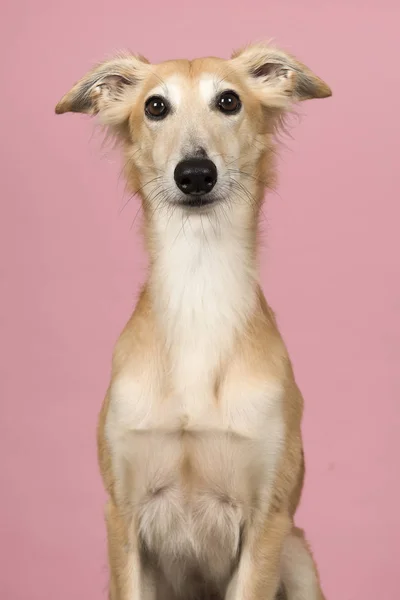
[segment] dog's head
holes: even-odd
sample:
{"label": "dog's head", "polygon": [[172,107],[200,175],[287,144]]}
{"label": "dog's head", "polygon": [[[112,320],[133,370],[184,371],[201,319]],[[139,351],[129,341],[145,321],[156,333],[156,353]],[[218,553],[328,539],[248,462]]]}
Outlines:
{"label": "dog's head", "polygon": [[214,207],[233,197],[248,204],[263,194],[257,193],[270,183],[273,134],[284,116],[296,102],[314,98],[324,98],[331,95],[330,88],[306,67],[288,54],[267,45],[253,45],[236,53],[228,60],[213,58],[168,61],[157,65],[149,64],[145,58],[129,55],[118,56],[97,66],[84,77],[61,99],[56,108],[56,113],[75,112],[99,115],[101,121],[123,144],[126,157],[126,174],[133,192],[139,190],[146,205],[154,208],[162,203],[177,206],[194,213]]}

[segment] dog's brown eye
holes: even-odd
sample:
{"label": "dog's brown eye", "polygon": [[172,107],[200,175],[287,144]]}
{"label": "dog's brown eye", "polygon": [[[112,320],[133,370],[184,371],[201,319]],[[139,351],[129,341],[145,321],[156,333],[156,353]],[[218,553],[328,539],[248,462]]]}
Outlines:
{"label": "dog's brown eye", "polygon": [[161,119],[168,115],[169,109],[169,105],[167,101],[163,98],[159,96],[152,96],[146,101],[145,106],[145,112],[148,117],[154,119]]}
{"label": "dog's brown eye", "polygon": [[227,114],[234,114],[240,111],[241,106],[241,102],[239,96],[235,92],[231,91],[226,91],[219,96],[217,100],[217,105],[220,111]]}

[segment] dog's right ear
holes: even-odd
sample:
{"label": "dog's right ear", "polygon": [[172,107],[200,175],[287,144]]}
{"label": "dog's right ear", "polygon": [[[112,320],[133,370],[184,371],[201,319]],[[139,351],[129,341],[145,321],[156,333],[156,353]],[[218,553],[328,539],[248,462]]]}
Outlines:
{"label": "dog's right ear", "polygon": [[127,92],[147,76],[148,70],[148,61],[142,57],[127,54],[115,57],[98,65],[73,86],[71,90],[60,100],[55,109],[56,114],[61,114],[68,112],[84,113],[94,115],[110,107],[115,103],[124,99]]}

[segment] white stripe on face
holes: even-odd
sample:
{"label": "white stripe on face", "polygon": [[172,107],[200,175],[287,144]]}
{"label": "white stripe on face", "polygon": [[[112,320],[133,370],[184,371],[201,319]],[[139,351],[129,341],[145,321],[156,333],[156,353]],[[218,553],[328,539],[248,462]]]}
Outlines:
{"label": "white stripe on face", "polygon": [[199,82],[199,86],[200,94],[203,99],[208,106],[212,100],[215,96],[217,92],[217,82],[215,77],[211,75],[204,75]]}

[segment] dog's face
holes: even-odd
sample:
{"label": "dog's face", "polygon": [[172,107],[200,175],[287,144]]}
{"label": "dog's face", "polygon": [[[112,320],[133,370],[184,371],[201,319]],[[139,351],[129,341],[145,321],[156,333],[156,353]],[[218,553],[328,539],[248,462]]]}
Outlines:
{"label": "dog's face", "polygon": [[131,145],[132,159],[139,173],[146,174],[148,178],[157,178],[158,188],[163,190],[167,202],[177,203],[187,208],[205,207],[221,200],[228,194],[243,165],[239,158],[253,162],[259,151],[255,143],[261,119],[261,108],[235,71],[229,71],[226,61],[215,59],[168,62],[152,68],[152,72],[138,91],[130,117],[129,137]]}
{"label": "dog's face", "polygon": [[248,205],[255,198],[257,189],[269,184],[269,168],[273,147],[273,134],[278,123],[294,102],[310,98],[322,98],[331,95],[329,87],[309,70],[289,55],[264,45],[256,45],[236,54],[229,60],[214,58],[199,59],[192,61],[180,60],[151,65],[145,59],[128,55],[117,57],[98,66],[72,88],[57,105],[56,112],[79,112],[99,115],[101,120],[123,143],[126,156],[126,173],[133,192],[139,190],[146,204],[154,209],[162,203],[181,207],[185,210],[195,212],[206,210],[234,197]]}

